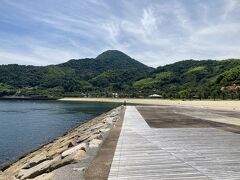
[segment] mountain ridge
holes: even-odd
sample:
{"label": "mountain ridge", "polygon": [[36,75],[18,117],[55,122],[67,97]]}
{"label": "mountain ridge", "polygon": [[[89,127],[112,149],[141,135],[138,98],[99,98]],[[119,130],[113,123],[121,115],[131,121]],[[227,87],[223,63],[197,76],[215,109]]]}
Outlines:
{"label": "mountain ridge", "polygon": [[66,62],[55,65],[42,66],[20,65],[15,64],[5,65],[0,65],[0,96],[9,95],[38,95],[61,96],[80,96],[88,94],[95,96],[111,96],[113,92],[117,92],[123,97],[128,96],[132,97],[147,96],[154,93],[160,94],[167,98],[175,98],[199,96],[205,98],[216,96],[220,97],[222,92],[219,90],[223,86],[227,86],[233,84],[240,84],[240,71],[238,67],[240,64],[240,59],[229,59],[220,61],[214,60],[185,60],[154,68],[147,66],[141,63],[122,52],[117,50],[109,50],[102,53],[95,58],[76,59],[72,59]]}
{"label": "mountain ridge", "polygon": [[[41,66],[12,65],[0,65],[0,81],[2,88],[0,87],[5,95],[11,94],[18,89],[22,89],[18,95],[22,95],[45,94],[62,96],[62,95],[71,93],[76,91],[80,92],[93,91],[97,92],[101,91],[101,88],[123,89],[123,86],[130,83],[133,81],[143,77],[153,69],[133,59],[127,55],[119,51],[107,51],[94,58],[76,59],[72,59],[64,63],[55,65]],[[11,86],[9,94],[4,91]],[[12,92],[11,89],[15,89]]]}

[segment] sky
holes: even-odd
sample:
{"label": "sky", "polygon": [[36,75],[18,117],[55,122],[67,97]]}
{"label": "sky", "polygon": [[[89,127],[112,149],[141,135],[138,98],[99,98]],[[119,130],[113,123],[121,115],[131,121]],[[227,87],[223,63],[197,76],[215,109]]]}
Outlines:
{"label": "sky", "polygon": [[133,58],[149,66],[156,67],[186,59],[217,59],[240,58],[240,0],[0,0],[0,64],[48,65],[61,63],[71,59],[90,58],[95,57],[106,50],[113,49],[119,50],[127,54]]}

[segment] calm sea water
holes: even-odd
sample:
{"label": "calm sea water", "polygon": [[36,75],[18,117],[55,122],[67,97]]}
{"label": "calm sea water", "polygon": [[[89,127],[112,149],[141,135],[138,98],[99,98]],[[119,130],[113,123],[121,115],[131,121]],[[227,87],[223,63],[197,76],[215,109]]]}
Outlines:
{"label": "calm sea water", "polygon": [[113,108],[118,106],[118,104],[108,103],[88,103],[70,102],[48,101],[12,101],[0,101],[0,167],[5,165],[32,150],[37,148],[42,145],[52,140],[57,137],[62,135],[71,129],[79,125],[80,123],[88,120],[112,109]]}

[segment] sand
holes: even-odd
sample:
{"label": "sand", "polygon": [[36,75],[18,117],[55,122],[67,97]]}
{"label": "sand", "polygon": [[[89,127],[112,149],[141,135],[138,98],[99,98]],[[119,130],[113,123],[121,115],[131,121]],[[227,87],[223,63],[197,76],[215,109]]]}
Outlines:
{"label": "sand", "polygon": [[215,100],[217,101],[209,100],[185,100],[187,101],[179,100],[173,100],[153,99],[133,99],[113,98],[62,98],[61,101],[70,101],[89,102],[113,102],[122,103],[125,101],[129,104],[137,104],[156,105],[162,105],[181,106],[191,107],[208,108],[212,109],[229,110],[235,110],[240,111],[240,101],[236,100],[232,101],[228,100]]}

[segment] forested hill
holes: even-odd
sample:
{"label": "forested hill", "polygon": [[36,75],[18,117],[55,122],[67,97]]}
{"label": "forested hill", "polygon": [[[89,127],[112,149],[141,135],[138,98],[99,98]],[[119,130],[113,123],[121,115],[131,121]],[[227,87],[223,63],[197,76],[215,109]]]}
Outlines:
{"label": "forested hill", "polygon": [[159,67],[154,71],[147,77],[133,83],[133,89],[140,89],[145,95],[155,92],[168,98],[190,98],[194,97],[205,98],[221,98],[224,96],[239,96],[239,92],[233,92],[221,91],[221,88],[229,86],[233,84],[240,85],[240,59],[230,59],[226,60],[219,61],[213,60],[200,60],[202,61],[190,60],[180,61],[173,64],[168,65]]}
{"label": "forested hill", "polygon": [[77,59],[73,59],[61,64],[46,66],[27,66],[12,64],[14,65],[0,65],[0,96],[13,95],[17,96],[22,95],[28,96],[35,95],[62,96],[94,96],[111,97],[113,93],[117,93],[122,97],[134,97],[147,96],[151,94],[159,94],[167,98],[190,98],[194,97],[207,98],[219,98],[228,94],[236,93],[234,95],[240,94],[240,92],[236,92],[220,91],[221,87],[235,84],[240,85],[240,59],[231,59],[219,61],[213,60],[201,60],[203,61],[189,60],[181,61],[168,65],[159,67],[155,69],[147,66],[133,59],[127,55],[117,50],[109,50],[101,54],[95,58]]}
{"label": "forested hill", "polygon": [[0,95],[48,95],[52,96],[75,95],[83,95],[91,93],[104,96],[110,94],[114,91],[122,91],[130,86],[135,81],[147,76],[153,69],[133,59],[127,55],[117,50],[111,50],[104,52],[95,58],[79,59],[73,59],[68,61],[68,62],[57,65],[43,66],[27,66],[14,64],[10,65],[0,65]]}
{"label": "forested hill", "polygon": [[[110,75],[114,76],[117,75],[122,76],[122,72],[124,74],[130,72],[128,76],[129,80],[137,79],[143,75],[147,72],[151,71],[153,69],[133,59],[127,55],[119,51],[115,50],[109,50],[104,52],[95,58],[93,59],[77,59],[79,60],[74,59],[62,64],[57,65],[57,67],[66,68],[70,68],[74,70],[79,76],[85,80],[95,81],[95,79],[102,80],[101,77],[104,77],[110,80],[110,79],[114,80],[110,76]],[[137,70],[140,72],[132,76],[130,74],[132,73]],[[101,85],[100,81],[98,85]],[[117,80],[116,82],[113,83],[117,83]],[[124,82],[126,81],[125,79]]]}

